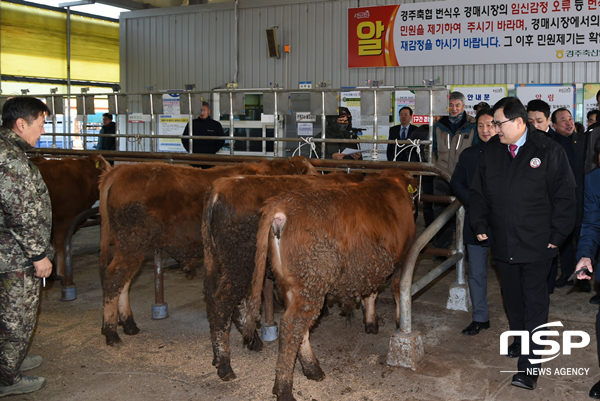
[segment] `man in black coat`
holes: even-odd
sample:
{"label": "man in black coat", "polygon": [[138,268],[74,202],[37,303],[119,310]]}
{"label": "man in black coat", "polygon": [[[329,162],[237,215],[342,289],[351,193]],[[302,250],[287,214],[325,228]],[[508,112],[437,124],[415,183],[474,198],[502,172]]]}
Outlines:
{"label": "man in black coat", "polygon": [[469,291],[473,308],[472,314],[473,320],[469,326],[461,332],[466,335],[477,335],[481,330],[490,328],[489,317],[489,310],[487,298],[487,276],[489,241],[480,242],[476,239],[470,224],[470,190],[474,175],[477,170],[479,156],[487,142],[497,134],[493,122],[493,112],[491,108],[478,110],[476,117],[477,130],[480,141],[476,144],[466,149],[461,153],[450,182],[453,192],[463,205],[465,212],[463,235],[463,242],[467,248],[468,266],[468,275]]}
{"label": "man in black coat", "polygon": [[538,130],[547,133],[550,137],[554,137],[556,133],[551,126],[551,110],[550,105],[546,102],[542,100],[538,99],[534,99],[527,103],[528,122],[532,125]]}
{"label": "man in black coat", "polygon": [[[113,121],[113,116],[109,113],[104,113],[102,120],[103,126],[100,131],[100,134],[116,134],[116,125]],[[116,150],[116,141],[115,137],[99,137],[97,147],[98,150]]]}
{"label": "man in black coat", "polygon": [[[199,118],[193,120],[193,136],[225,136],[221,124],[210,117],[210,110],[209,103],[204,101],[202,104],[202,109]],[[224,144],[225,140],[209,139],[211,140],[195,139],[193,141],[193,154],[214,154],[218,152]],[[182,143],[185,149],[189,152],[189,139],[182,138]],[[183,136],[190,136],[188,123],[184,129]]]}
{"label": "man in black coat", "polygon": [[511,384],[528,389],[536,388],[538,376],[531,369],[540,365],[530,363],[530,359],[537,359],[533,351],[545,348],[532,341],[532,332],[548,321],[549,299],[547,281],[553,259],[557,253],[557,249],[573,230],[576,211],[575,198],[575,180],[564,151],[559,144],[526,123],[528,117],[525,108],[517,98],[510,97],[501,99],[494,107],[494,122],[498,135],[491,138],[481,153],[471,189],[471,225],[478,240],[482,241],[488,238],[487,231],[491,229],[491,248],[501,280],[503,297],[511,330],[529,331],[529,353],[521,352],[521,336],[513,336],[516,340],[508,348],[508,357],[519,357],[518,372],[513,376]]}
{"label": "man in black coat", "polygon": [[[570,111],[564,108],[559,108],[553,112],[551,118],[555,132],[553,139],[560,143],[566,154],[577,184],[576,193],[576,198],[577,210],[574,230],[559,249],[559,254],[553,263],[552,271],[555,276],[549,279],[555,278],[558,268],[558,261],[560,257],[561,273],[560,277],[555,280],[555,288],[561,288],[567,285],[573,285],[573,281],[567,281],[575,269],[575,263],[576,249],[579,238],[583,216],[584,172],[584,166],[586,150],[586,138],[584,134],[577,133],[574,129],[574,121]],[[581,291],[586,292],[591,292],[590,282],[586,280],[579,280],[578,285]]]}
{"label": "man in black coat", "polygon": [[[427,138],[428,132],[419,131],[420,135],[415,138],[415,133],[419,127],[411,124],[413,112],[411,108],[407,106],[403,106],[400,110],[399,114],[400,118],[400,124],[390,128],[388,139],[391,140],[398,140],[417,139],[426,140]],[[409,153],[411,162],[418,162],[419,160],[416,150],[405,149],[395,158],[397,152],[400,151],[400,147],[395,144],[388,144],[387,149],[387,161],[398,161],[405,162],[409,161]],[[424,160],[424,155],[422,152],[422,161]]]}

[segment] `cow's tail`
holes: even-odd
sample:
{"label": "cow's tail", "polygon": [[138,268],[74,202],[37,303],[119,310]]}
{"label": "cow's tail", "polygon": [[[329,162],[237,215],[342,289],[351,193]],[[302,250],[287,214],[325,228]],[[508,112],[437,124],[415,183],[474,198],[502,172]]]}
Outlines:
{"label": "cow's tail", "polygon": [[271,226],[273,215],[265,209],[258,228],[255,261],[255,267],[253,275],[251,295],[250,295],[247,306],[248,318],[245,326],[243,335],[245,340],[253,339],[256,328],[256,322],[260,319],[261,295],[265,278]]}
{"label": "cow's tail", "polygon": [[111,236],[110,223],[110,219],[108,211],[108,200],[110,191],[116,175],[115,173],[115,169],[110,169],[100,177],[99,188],[100,195],[99,198],[99,207],[101,219],[101,245],[100,268],[101,272],[106,270],[112,258],[110,251]]}
{"label": "cow's tail", "polygon": [[207,304],[212,302],[212,294],[216,291],[218,284],[215,262],[213,254],[215,250],[214,239],[212,227],[213,221],[213,211],[216,205],[219,201],[218,197],[215,196],[216,192],[214,188],[210,191],[206,195],[202,225],[202,234],[204,250],[204,263],[206,271],[206,275],[204,281],[204,293]]}

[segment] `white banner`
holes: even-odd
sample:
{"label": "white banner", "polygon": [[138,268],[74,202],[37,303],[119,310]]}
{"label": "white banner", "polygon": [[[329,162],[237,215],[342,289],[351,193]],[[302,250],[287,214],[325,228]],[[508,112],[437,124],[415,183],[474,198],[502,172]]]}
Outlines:
{"label": "white banner", "polygon": [[596,110],[600,108],[599,107],[596,97],[597,94],[600,89],[600,84],[585,84],[583,94],[583,122],[587,130],[588,127],[587,124],[587,113],[592,110]]}
{"label": "white banner", "polygon": [[502,2],[467,0],[447,1],[353,8],[348,9],[349,67],[462,65],[467,64],[495,64],[551,62],[600,61],[600,0],[560,0],[538,1],[517,0]]}
{"label": "white banner", "polygon": [[470,115],[475,117],[476,113],[473,109],[473,107],[481,102],[487,102],[492,108],[496,102],[507,96],[507,85],[456,85],[451,87],[452,92],[457,91],[465,95],[465,111]]}
{"label": "white banner", "polygon": [[[189,121],[189,116],[185,115],[159,115],[159,135],[182,135],[185,128]],[[186,152],[185,148],[183,147],[182,140],[178,138],[159,138],[159,152]]]}
{"label": "white banner", "polygon": [[567,85],[558,84],[554,85],[520,85],[516,86],[516,95],[526,108],[528,102],[534,99],[539,99],[544,101],[549,104],[552,112],[559,108],[565,108],[571,111],[571,113],[575,119],[575,85]]}

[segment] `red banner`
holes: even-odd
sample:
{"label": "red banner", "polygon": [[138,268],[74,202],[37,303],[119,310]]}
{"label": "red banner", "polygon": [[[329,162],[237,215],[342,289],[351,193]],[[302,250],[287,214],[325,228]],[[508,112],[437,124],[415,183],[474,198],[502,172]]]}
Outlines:
{"label": "red banner", "polygon": [[348,50],[348,68],[366,67],[398,66],[394,48],[393,28],[395,18],[401,5],[393,5],[391,6],[381,6],[354,8],[348,9],[348,27],[349,31]]}

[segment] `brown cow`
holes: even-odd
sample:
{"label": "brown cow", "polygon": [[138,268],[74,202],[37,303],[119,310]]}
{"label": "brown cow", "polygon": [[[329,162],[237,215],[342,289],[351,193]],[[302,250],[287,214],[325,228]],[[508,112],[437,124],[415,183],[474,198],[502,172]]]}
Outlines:
{"label": "brown cow", "polygon": [[[239,330],[243,332],[243,322],[246,314],[243,301],[250,288],[256,251],[256,235],[260,218],[260,209],[267,198],[289,191],[303,189],[329,186],[363,181],[363,174],[334,173],[323,176],[234,177],[222,178],[215,181],[208,197],[203,221],[204,261],[206,272],[204,287],[214,355],[213,364],[217,369],[219,377],[226,381],[236,379],[230,364],[229,332],[231,327],[232,315]],[[244,340],[249,349],[259,351],[263,345],[259,335],[254,331],[253,336]]]}
{"label": "brown cow", "polygon": [[290,192],[271,199],[263,209],[257,237],[257,249],[252,286],[252,295],[248,303],[250,318],[245,327],[246,338],[254,331],[254,324],[260,313],[261,295],[268,255],[278,285],[285,296],[287,309],[280,322],[279,353],[276,366],[276,378],[273,392],[279,400],[294,400],[292,392],[294,366],[297,355],[307,378],[319,381],[325,377],[310,347],[309,330],[318,317],[326,295],[330,293],[343,300],[359,297],[367,298],[376,296],[378,287],[400,266],[415,236],[415,225],[412,212],[412,200],[409,195],[407,174],[400,170],[386,170],[378,178],[366,179],[362,183],[303,192]]}
{"label": "brown cow", "polygon": [[[140,267],[143,259],[147,253],[156,249],[164,250],[181,264],[203,257],[203,249],[201,227],[205,199],[213,181],[218,178],[234,175],[279,174],[317,174],[314,168],[305,157],[295,157],[285,161],[263,161],[259,163],[246,163],[225,167],[217,167],[205,170],[188,167],[154,163],[118,166],[102,177],[100,188],[100,212],[102,219],[101,259],[100,268],[104,296],[102,333],[106,336],[106,344],[113,345],[121,341],[116,331],[118,322],[123,325],[124,333],[131,335],[139,332],[132,315],[128,295],[130,282]],[[115,246],[115,254],[111,263],[110,244],[111,240]]]}
{"label": "brown cow", "polygon": [[66,233],[74,218],[83,211],[89,210],[99,198],[98,186],[100,175],[111,168],[104,158],[100,155],[92,155],[92,156],[76,158],[70,157],[59,159],[45,159],[41,157],[35,157],[30,159],[38,168],[48,188],[52,206],[52,235],[51,242],[56,252],[54,262],[55,273],[59,276],[63,276],[65,267],[64,242]]}

